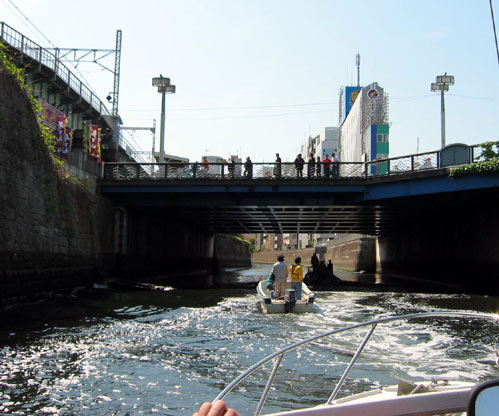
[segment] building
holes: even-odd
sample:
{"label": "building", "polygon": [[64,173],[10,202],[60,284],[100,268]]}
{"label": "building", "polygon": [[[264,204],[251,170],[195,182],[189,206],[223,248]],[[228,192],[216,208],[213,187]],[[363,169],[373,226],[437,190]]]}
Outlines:
{"label": "building", "polygon": [[310,235],[308,234],[286,233],[282,235],[282,245],[283,249],[288,250],[295,250],[302,249],[308,247],[309,239]]}
{"label": "building", "polygon": [[[388,96],[378,84],[374,82],[365,87],[345,87],[340,95],[340,109],[339,118],[342,122],[340,129],[340,147],[339,158],[341,162],[367,162],[389,158],[389,135],[388,112]],[[386,169],[386,163],[370,167],[382,174],[379,170]]]}
{"label": "building", "polygon": [[320,134],[314,137],[309,137],[302,147],[302,154],[305,160],[307,161],[310,154],[313,154],[315,158],[319,156],[323,159],[327,153],[330,157],[333,152],[338,154],[340,146],[340,127],[324,127]]}

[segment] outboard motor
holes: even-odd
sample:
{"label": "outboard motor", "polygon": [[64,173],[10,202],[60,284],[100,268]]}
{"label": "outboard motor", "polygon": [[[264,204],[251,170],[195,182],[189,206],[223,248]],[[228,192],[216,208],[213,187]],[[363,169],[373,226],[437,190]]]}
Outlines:
{"label": "outboard motor", "polygon": [[294,289],[286,289],[284,298],[285,302],[285,313],[288,313],[293,310],[293,308],[296,302],[296,293]]}

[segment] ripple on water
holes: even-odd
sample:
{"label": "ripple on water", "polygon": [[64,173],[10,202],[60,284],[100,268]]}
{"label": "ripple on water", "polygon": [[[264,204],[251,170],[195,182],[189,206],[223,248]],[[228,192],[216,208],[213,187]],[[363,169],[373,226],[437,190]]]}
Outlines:
{"label": "ripple on water", "polygon": [[[253,291],[236,290],[208,291],[168,291],[163,305],[157,295],[142,295],[140,304],[125,298],[97,316],[35,331],[0,349],[0,413],[93,415],[98,414],[135,414],[190,415],[199,403],[213,398],[227,383],[252,364],[280,347],[325,331],[383,316],[421,311],[448,310],[448,305],[469,311],[481,310],[474,298],[467,296],[353,292],[319,292],[313,314],[264,315],[258,312],[256,306],[257,298]],[[497,338],[497,325],[490,323],[451,321],[418,321],[410,325],[406,322],[378,327],[362,358],[345,386],[345,394],[392,382],[389,375],[395,370],[409,376],[448,375],[471,381],[490,376],[495,370],[491,363]],[[266,408],[271,411],[281,404],[288,408],[324,401],[366,333],[365,327],[346,336],[319,340],[303,350],[290,352],[283,362]],[[242,388],[229,398],[229,403],[244,412],[254,409],[269,370],[268,366],[249,378]],[[199,301],[201,295],[209,306]]]}

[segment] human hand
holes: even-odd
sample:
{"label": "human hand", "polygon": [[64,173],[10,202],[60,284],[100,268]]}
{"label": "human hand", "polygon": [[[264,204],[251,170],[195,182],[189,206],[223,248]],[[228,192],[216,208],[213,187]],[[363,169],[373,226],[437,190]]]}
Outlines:
{"label": "human hand", "polygon": [[208,402],[202,404],[198,412],[194,413],[193,416],[241,416],[239,413],[232,409],[228,409],[224,401],[219,400],[213,405]]}

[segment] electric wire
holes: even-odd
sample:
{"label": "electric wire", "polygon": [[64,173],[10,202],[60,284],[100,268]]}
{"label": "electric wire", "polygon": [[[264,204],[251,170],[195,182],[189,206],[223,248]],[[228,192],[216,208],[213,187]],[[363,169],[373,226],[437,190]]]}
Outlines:
{"label": "electric wire", "polygon": [[499,48],[498,44],[497,33],[495,24],[495,20],[492,2],[492,0],[489,0],[492,21],[493,29],[494,34],[496,51],[497,55],[498,65],[499,67]]}
{"label": "electric wire", "polygon": [[12,0],[7,0],[15,9],[17,12],[23,16],[27,23],[32,26],[32,27],[38,34],[42,36],[42,37],[48,44],[54,48],[55,48],[55,46],[31,20],[20,10]]}
{"label": "electric wire", "polygon": [[[30,26],[36,31],[35,34],[37,33],[42,36],[42,37],[53,49],[57,48],[39,28],[26,16],[12,0],[4,0],[4,4],[6,1],[12,5],[17,13],[21,15]],[[99,96],[94,89],[93,89],[88,81],[83,74],[75,64],[71,65],[84,82],[87,88],[96,96]]]}

